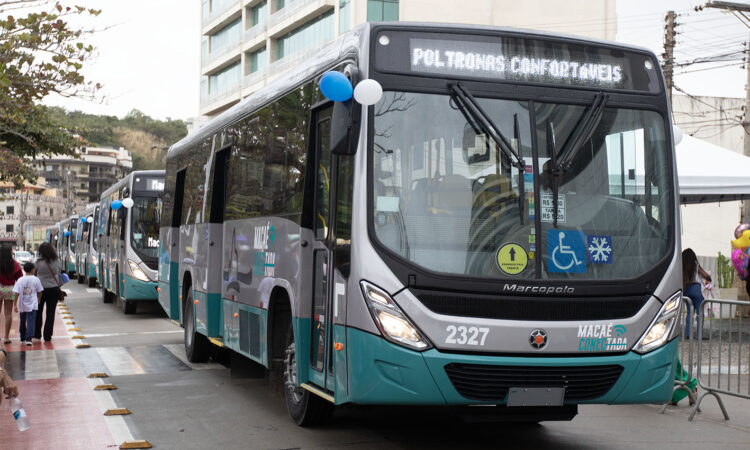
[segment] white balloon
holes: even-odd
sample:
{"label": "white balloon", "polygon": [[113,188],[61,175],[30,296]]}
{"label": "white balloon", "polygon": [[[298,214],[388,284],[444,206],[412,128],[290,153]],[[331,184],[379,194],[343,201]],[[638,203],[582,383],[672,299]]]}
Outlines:
{"label": "white balloon", "polygon": [[676,125],[673,125],[674,144],[677,145],[682,141],[683,137],[683,133],[680,128]]}
{"label": "white balloon", "polygon": [[359,82],[355,88],[353,94],[356,101],[361,104],[367,106],[377,103],[381,98],[383,94],[382,86],[375,80],[371,79],[367,79]]}
{"label": "white balloon", "polygon": [[126,198],[122,200],[122,205],[126,208],[131,208],[134,204],[134,200],[133,202],[132,198]]}
{"label": "white balloon", "polygon": [[86,221],[89,223],[93,223],[94,219],[93,216],[88,216],[90,217],[87,217]]}

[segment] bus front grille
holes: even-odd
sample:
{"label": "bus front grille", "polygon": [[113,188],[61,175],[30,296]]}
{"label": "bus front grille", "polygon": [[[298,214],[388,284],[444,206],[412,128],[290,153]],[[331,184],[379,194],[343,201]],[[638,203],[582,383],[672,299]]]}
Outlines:
{"label": "bus front grille", "polygon": [[559,298],[529,297],[504,297],[476,294],[457,294],[441,292],[413,291],[422,304],[432,311],[439,314],[458,316],[510,320],[556,321],[585,320],[607,320],[628,318],[638,313],[648,300],[649,296],[636,296],[585,298],[573,298],[563,297]]}
{"label": "bus front grille", "polygon": [[621,365],[605,365],[572,367],[504,366],[452,363],[445,366],[445,370],[451,382],[460,395],[469,399],[485,401],[504,401],[511,387],[565,387],[565,402],[597,399],[606,394],[618,380],[623,370]]}

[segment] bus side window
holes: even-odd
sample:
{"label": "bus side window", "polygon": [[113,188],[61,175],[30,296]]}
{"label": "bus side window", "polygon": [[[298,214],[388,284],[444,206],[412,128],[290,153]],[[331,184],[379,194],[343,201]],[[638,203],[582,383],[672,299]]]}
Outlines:
{"label": "bus side window", "polygon": [[315,238],[318,240],[325,240],[328,236],[328,231],[329,199],[331,176],[330,171],[331,151],[330,146],[330,109],[325,117],[320,117],[317,126],[317,158],[316,162],[317,168],[315,219]]}
{"label": "bus side window", "polygon": [[175,191],[173,199],[173,210],[171,226],[174,227],[178,227],[182,224],[183,213],[182,215],[184,192],[186,169],[182,169],[176,173]]}
{"label": "bus side window", "polygon": [[334,258],[335,266],[341,273],[344,277],[348,277],[350,272],[351,251],[353,186],[354,156],[338,156],[338,174],[336,192],[336,218],[335,231]]}
{"label": "bus side window", "polygon": [[211,191],[210,206],[210,223],[223,223],[224,219],[227,189],[227,180],[229,168],[230,147],[226,147],[216,153],[215,159],[215,163],[212,182],[210,186]]}

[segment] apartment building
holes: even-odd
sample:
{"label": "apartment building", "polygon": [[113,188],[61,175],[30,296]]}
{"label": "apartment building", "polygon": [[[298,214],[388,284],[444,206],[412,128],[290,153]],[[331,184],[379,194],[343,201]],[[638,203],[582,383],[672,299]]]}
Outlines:
{"label": "apartment building", "polygon": [[32,250],[37,248],[44,239],[46,227],[53,225],[65,217],[66,201],[59,190],[45,187],[45,178],[38,178],[36,184],[27,183],[20,189],[15,189],[11,183],[0,183],[0,243],[13,246],[15,248]]}
{"label": "apartment building", "polygon": [[616,31],[615,0],[570,0],[566,2],[556,2],[545,0],[468,0],[464,1],[454,0],[202,0],[200,115],[214,116],[263,86],[288,69],[302,62],[321,47],[357,25],[369,21],[402,21],[466,23],[529,28],[614,40]]}
{"label": "apartment building", "polygon": [[102,192],[118,180],[122,178],[132,170],[132,157],[131,152],[123,148],[93,147],[82,147],[76,151],[76,157],[65,155],[59,155],[35,161],[37,174],[45,178],[47,182],[47,187],[59,189],[63,197],[70,200],[66,205],[66,211],[68,215],[83,208],[89,203],[99,201]]}

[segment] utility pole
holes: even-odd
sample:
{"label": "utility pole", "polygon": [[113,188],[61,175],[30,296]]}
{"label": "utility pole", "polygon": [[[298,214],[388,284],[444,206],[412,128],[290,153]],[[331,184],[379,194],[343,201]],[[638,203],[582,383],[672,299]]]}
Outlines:
{"label": "utility pole", "polygon": [[[745,44],[745,58],[744,65],[747,73],[745,89],[746,93],[746,102],[744,107],[742,125],[744,129],[745,133],[743,137],[743,155],[750,157],[750,40]],[[703,6],[706,8],[713,8],[726,10],[732,13],[737,19],[750,28],[750,4],[725,1],[712,1]],[[750,201],[743,199],[741,210],[741,223],[747,223],[750,219]],[[700,7],[695,10],[704,9]]]}
{"label": "utility pole", "polygon": [[665,20],[664,53],[662,54],[663,60],[662,69],[665,77],[668,99],[671,111],[672,107],[673,70],[674,68],[674,58],[673,53],[676,41],[676,33],[675,29],[676,25],[676,16],[675,11],[671,10],[666,13]]}

